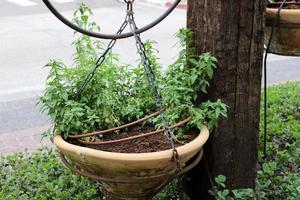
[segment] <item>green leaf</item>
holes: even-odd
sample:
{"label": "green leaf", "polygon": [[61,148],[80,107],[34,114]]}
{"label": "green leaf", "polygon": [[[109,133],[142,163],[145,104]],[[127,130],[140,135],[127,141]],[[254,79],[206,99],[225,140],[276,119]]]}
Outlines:
{"label": "green leaf", "polygon": [[215,179],[216,183],[219,184],[225,183],[226,179],[227,178],[223,175],[218,175]]}

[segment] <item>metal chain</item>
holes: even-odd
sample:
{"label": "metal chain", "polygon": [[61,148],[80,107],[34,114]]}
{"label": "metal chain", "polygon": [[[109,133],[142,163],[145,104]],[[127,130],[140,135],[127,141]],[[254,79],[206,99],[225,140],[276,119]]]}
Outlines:
{"label": "metal chain", "polygon": [[[80,87],[76,93],[75,98],[76,99],[78,99],[86,87],[90,82],[94,76],[96,71],[98,67],[102,65],[106,58],[106,56],[111,49],[112,49],[116,42],[116,39],[112,39],[109,43],[106,49],[103,53],[98,59],[95,65],[90,72],[83,83]],[[127,26],[128,24],[128,17],[127,15],[123,23],[120,27],[116,34],[121,34]]]}
{"label": "metal chain", "polygon": [[138,29],[134,19],[132,7],[132,1],[128,1],[127,4],[127,9],[128,23],[132,32],[133,32],[136,43],[136,46],[139,54],[141,58],[141,62],[143,66],[150,85],[155,98],[156,104],[157,109],[160,110],[160,117],[162,121],[164,129],[166,130],[168,139],[169,139],[171,146],[173,150],[173,157],[174,161],[176,161],[178,169],[180,169],[180,165],[178,153],[175,147],[174,140],[173,141],[174,134],[169,125],[165,117],[162,104],[161,96],[159,92],[157,87],[155,75],[151,67],[151,63],[149,59],[146,54],[146,49],[144,44],[141,39],[140,34],[136,33]]}

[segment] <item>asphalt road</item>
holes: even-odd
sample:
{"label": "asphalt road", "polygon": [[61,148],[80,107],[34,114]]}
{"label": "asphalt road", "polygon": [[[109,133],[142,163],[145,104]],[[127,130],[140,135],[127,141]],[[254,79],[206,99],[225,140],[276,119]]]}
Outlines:
{"label": "asphalt road", "polygon": [[[48,71],[42,67],[51,59],[56,58],[61,60],[70,65],[72,64],[72,56],[73,50],[71,46],[73,31],[66,27],[60,22],[46,9],[41,0],[0,0],[0,73],[0,133],[13,133],[14,131],[30,129],[50,124],[49,119],[44,114],[40,114],[39,110],[35,105],[37,96],[41,94]],[[157,41],[157,48],[159,51],[160,62],[165,66],[171,62],[178,51],[174,46],[175,42],[174,35],[179,28],[185,26],[185,19],[186,13],[182,10],[176,10],[162,23],[148,32],[142,35],[144,39],[151,39]],[[125,5],[117,0],[85,0],[84,2],[90,5],[93,9],[95,14],[93,19],[100,25],[103,32],[115,33],[124,18],[125,10]],[[300,71],[299,58],[283,57],[271,55],[268,62],[268,84],[280,83],[289,80],[296,80],[300,79]],[[151,21],[158,16],[164,11],[164,7],[145,4],[141,0],[135,5],[137,23],[141,26]],[[133,39],[119,40],[114,51],[120,54],[124,63],[133,63],[137,58],[135,47]],[[51,0],[55,5],[66,17],[71,18],[74,9],[79,1],[71,0]]]}

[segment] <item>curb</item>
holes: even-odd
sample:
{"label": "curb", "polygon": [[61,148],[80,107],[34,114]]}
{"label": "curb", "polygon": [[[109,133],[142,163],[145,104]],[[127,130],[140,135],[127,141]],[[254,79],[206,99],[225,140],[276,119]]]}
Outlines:
{"label": "curb", "polygon": [[[177,7],[177,9],[180,9],[187,10],[187,3],[179,3]],[[172,7],[170,6],[174,3],[172,2],[166,2],[165,5],[165,7]]]}
{"label": "curb", "polygon": [[[174,2],[174,0],[173,1],[165,0],[143,0],[141,1],[147,4],[150,4],[160,6],[167,7],[167,8],[171,7],[171,6]],[[177,7],[176,8],[178,9],[187,10],[187,2],[185,1],[180,3],[179,3]],[[122,2],[125,0],[119,0],[118,1]]]}

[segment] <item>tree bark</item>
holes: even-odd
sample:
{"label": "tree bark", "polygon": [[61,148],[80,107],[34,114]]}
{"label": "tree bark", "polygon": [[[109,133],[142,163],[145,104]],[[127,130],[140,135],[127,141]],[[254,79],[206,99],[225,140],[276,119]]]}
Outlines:
{"label": "tree bark", "polygon": [[[216,71],[206,98],[213,100],[220,99],[229,106],[228,118],[224,118],[219,121],[218,126],[210,136],[209,142],[205,147],[205,154],[207,158],[212,179],[218,175],[225,175],[227,179],[226,184],[227,188],[255,188],[255,182],[258,158],[258,144],[261,80],[262,74],[264,11],[265,7],[264,0],[188,0],[187,26],[194,32],[194,44],[198,55],[204,52],[211,52],[218,60],[218,67]],[[184,182],[185,186],[185,190],[191,198],[196,200],[209,199],[208,191],[211,187],[205,167],[204,167],[203,158],[201,163],[185,177]]]}

